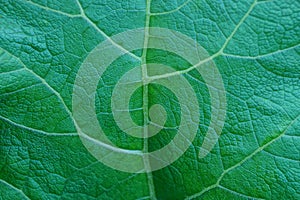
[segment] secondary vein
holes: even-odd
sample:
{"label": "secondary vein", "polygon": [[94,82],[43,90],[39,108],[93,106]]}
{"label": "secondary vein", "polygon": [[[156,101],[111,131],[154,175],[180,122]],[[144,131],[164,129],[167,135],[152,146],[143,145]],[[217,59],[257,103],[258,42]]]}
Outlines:
{"label": "secondary vein", "polygon": [[140,60],[140,57],[139,57],[134,54],[130,52],[126,49],[125,48],[118,44],[114,41],[103,31],[86,15],[84,10],[80,2],[78,1],[80,0],[76,0],[77,3],[80,9],[81,15],[83,19],[84,19],[98,31],[105,39],[111,42],[114,46],[118,48],[125,53],[128,54],[134,58],[138,60]]}

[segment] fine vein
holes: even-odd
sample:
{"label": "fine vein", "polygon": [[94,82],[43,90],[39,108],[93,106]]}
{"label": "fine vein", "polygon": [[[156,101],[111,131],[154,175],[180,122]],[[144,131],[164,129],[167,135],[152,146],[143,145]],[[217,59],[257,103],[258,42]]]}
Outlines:
{"label": "fine vein", "polygon": [[249,9],[236,26],[230,35],[226,40],[218,52],[209,57],[208,57],[203,60],[199,61],[200,62],[184,70],[176,71],[171,73],[167,73],[162,75],[153,76],[149,77],[149,80],[153,80],[158,79],[165,78],[169,77],[183,74],[187,73],[196,68],[206,63],[223,54],[224,49],[228,46],[229,43],[240,27],[244,22],[250,14],[254,8],[257,3],[257,0],[255,0],[252,4]]}
{"label": "fine vein", "polygon": [[290,47],[283,49],[279,49],[279,50],[264,54],[262,54],[255,56],[246,56],[234,54],[229,54],[225,53],[221,54],[224,56],[236,58],[243,59],[259,59],[264,58],[269,56],[278,54],[283,53],[292,49],[294,49],[300,46],[300,44],[296,44],[298,45],[294,45]]}
{"label": "fine vein", "polygon": [[138,60],[140,60],[140,57],[139,57],[132,53],[127,50],[120,45],[118,44],[114,41],[104,32],[89,18],[87,16],[85,13],[85,12],[80,2],[78,1],[80,0],[76,0],[77,3],[80,9],[81,15],[83,19],[84,19],[98,31],[101,35],[105,37],[105,39],[111,42],[114,46],[118,48],[125,53],[128,54],[134,58]]}
{"label": "fine vein", "polygon": [[207,188],[200,192],[193,195],[189,197],[186,198],[188,199],[192,199],[202,195],[203,194],[208,191],[221,185],[220,184],[220,183],[224,176],[229,172],[235,169],[240,166],[247,161],[262,151],[273,143],[279,139],[284,136],[291,126],[300,118],[300,113],[283,131],[283,132],[273,139],[268,142],[262,146],[258,148],[249,155],[242,160],[231,167],[230,167],[223,172],[218,179],[216,183]]}
{"label": "fine vein", "polygon": [[48,136],[78,136],[78,134],[76,133],[52,133],[37,129],[26,126],[22,124],[20,124],[9,119],[5,117],[1,116],[0,115],[0,119],[5,121],[13,125],[14,126],[27,130],[32,131],[32,132],[42,134]]}
{"label": "fine vein", "polygon": [[1,179],[0,178],[0,182],[7,186],[20,193],[24,198],[24,199],[29,200],[31,199],[25,195],[23,191],[17,188],[11,184]]}
{"label": "fine vein", "polygon": [[60,10],[53,9],[39,4],[28,0],[25,2],[27,3],[40,8],[48,11],[54,12],[59,14],[64,15],[71,18],[76,17],[81,17],[81,15],[79,14],[72,14],[60,11]]}
{"label": "fine vein", "polygon": [[134,58],[138,60],[141,58],[132,53],[127,50],[120,45],[115,42],[92,21],[87,17],[82,6],[79,1],[80,0],[76,0],[76,2],[80,10],[80,14],[71,14],[67,13],[57,10],[35,3],[31,1],[26,1],[27,3],[45,10],[60,14],[71,18],[77,17],[81,17],[84,19],[92,26],[107,40],[111,42],[114,46],[118,48],[125,53],[128,54]]}
{"label": "fine vein", "polygon": [[[1,49],[4,51],[8,53],[21,63],[27,71],[34,75],[37,78],[56,96],[59,99],[63,106],[65,110],[68,114],[73,122],[74,126],[75,126],[77,131],[80,136],[97,144],[98,145],[116,152],[122,152],[128,154],[136,154],[140,155],[140,152],[138,151],[133,151],[120,149],[114,146],[109,145],[94,139],[95,138],[92,138],[87,135],[81,133],[81,130],[73,116],[69,108],[68,108],[60,94],[54,89],[41,77],[32,70],[27,67],[20,59],[16,57],[12,54],[6,50],[2,48],[0,48]],[[40,133],[42,133],[41,130]]]}
{"label": "fine vein", "polygon": [[176,8],[175,9],[164,12],[155,13],[151,13],[151,15],[155,16],[156,15],[164,15],[173,13],[178,11],[182,8],[186,6],[186,5],[192,1],[193,0],[186,0],[185,2],[180,5]]}

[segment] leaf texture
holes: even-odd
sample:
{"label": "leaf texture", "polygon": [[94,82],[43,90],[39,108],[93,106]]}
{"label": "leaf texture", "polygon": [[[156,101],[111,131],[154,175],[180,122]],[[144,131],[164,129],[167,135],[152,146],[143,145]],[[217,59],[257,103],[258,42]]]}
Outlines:
{"label": "leaf texture", "polygon": [[[300,45],[300,2],[296,0],[237,0],[169,0],[122,1],[50,0],[0,0],[0,186],[0,199],[300,199]],[[114,120],[110,104],[112,92],[119,79],[127,72],[137,66],[149,63],[159,63],[172,67],[192,85],[200,105],[200,122],[196,137],[188,149],[177,161],[162,169],[150,173],[132,174],[115,170],[103,164],[91,155],[79,138],[72,113],[72,95],[75,78],[82,63],[88,55],[97,45],[106,40],[126,53],[111,64],[104,73],[98,84],[95,104],[97,117],[107,136],[116,146],[131,150],[140,150],[146,146],[149,151],[159,149],[170,142],[176,134],[180,120],[180,106],[177,99],[168,88],[150,84],[147,88],[141,87],[133,94],[128,108],[134,123],[142,125],[147,116],[142,112],[147,107],[159,103],[166,109],[168,117],[164,129],[145,143],[142,139],[129,136],[119,128]],[[112,39],[112,36],[125,31],[145,27],[160,27],[178,31],[197,41],[209,54],[208,60],[213,60],[221,74],[226,92],[227,106],[225,124],[218,142],[206,157],[199,159],[198,154],[211,120],[211,98],[208,87],[196,68],[205,67],[205,63],[193,67],[187,60],[172,53],[156,49],[147,49],[151,32],[145,36],[144,49],[129,52],[122,45]],[[148,103],[145,108],[145,97]]]}

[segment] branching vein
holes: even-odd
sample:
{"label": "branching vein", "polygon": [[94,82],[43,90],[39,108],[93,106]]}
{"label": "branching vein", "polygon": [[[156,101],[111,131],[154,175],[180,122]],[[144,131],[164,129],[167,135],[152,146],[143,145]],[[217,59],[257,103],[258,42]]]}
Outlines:
{"label": "branching vein", "polygon": [[91,20],[91,19],[87,17],[83,8],[80,2],[78,1],[80,0],[76,0],[77,3],[80,9],[81,15],[86,21],[90,24],[104,37],[105,37],[105,39],[111,42],[114,46],[118,48],[125,53],[128,54],[134,58],[138,60],[140,60],[140,57],[139,57],[132,53],[127,50],[118,44],[114,41],[105,33],[92,21]]}
{"label": "branching vein", "polygon": [[11,188],[16,191],[20,193],[23,198],[27,200],[30,200],[30,198],[25,195],[23,191],[17,188],[11,184],[1,179],[0,178],[0,183],[1,183],[9,187],[10,188]]}
{"label": "branching vein", "polygon": [[128,54],[134,58],[138,60],[140,60],[140,57],[139,57],[134,54],[130,52],[114,41],[104,32],[92,21],[86,15],[82,6],[79,1],[80,0],[76,0],[77,4],[78,5],[80,10],[80,14],[77,14],[75,15],[67,13],[57,10],[35,3],[31,1],[26,1],[27,3],[40,8],[46,10],[57,13],[62,15],[67,16],[71,18],[77,17],[81,17],[84,19],[92,26],[107,40],[111,42],[114,46],[118,48],[125,53]]}
{"label": "branching vein", "polygon": [[15,122],[9,119],[2,116],[0,116],[0,119],[5,121],[13,125],[14,126],[27,130],[32,131],[32,132],[42,134],[46,136],[78,136],[78,134],[76,133],[52,133],[37,129],[26,126]]}
{"label": "branching vein", "polygon": [[151,13],[152,16],[159,15],[164,15],[173,13],[178,11],[184,7],[193,0],[186,0],[185,2],[180,5],[176,8],[172,10],[164,12],[155,13]]}
{"label": "branching vein", "polygon": [[222,55],[224,56],[236,58],[243,59],[259,59],[264,58],[269,56],[278,54],[283,53],[290,50],[297,48],[300,46],[300,44],[296,44],[298,45],[294,45],[290,47],[284,49],[280,49],[276,51],[268,53],[255,56],[247,56],[232,54],[223,53]]}
{"label": "branching vein", "polygon": [[204,59],[205,60],[198,61],[200,62],[195,65],[194,65],[187,69],[174,72],[156,76],[152,76],[148,79],[152,80],[170,77],[170,76],[174,76],[187,73],[192,70],[206,63],[223,54],[224,49],[228,46],[229,43],[240,27],[244,22],[250,14],[254,8],[257,3],[257,0],[255,0],[250,7],[246,13],[235,27],[231,34],[230,35],[226,40],[218,52],[209,57]]}
{"label": "branching vein", "polygon": [[26,4],[27,3],[40,8],[45,10],[57,13],[71,18],[77,17],[81,17],[81,15],[79,14],[72,14],[60,11],[61,10],[57,10],[44,6],[39,4],[28,0],[26,0]]}
{"label": "branching vein", "polygon": [[259,153],[276,141],[285,135],[286,133],[293,124],[295,124],[300,117],[300,115],[298,115],[284,130],[283,132],[276,137],[257,149],[245,158],[231,167],[227,169],[223,172],[219,178],[216,183],[209,187],[200,192],[186,198],[188,199],[192,199],[197,197],[212,189],[220,186],[220,183],[224,176],[233,170],[240,166],[247,161],[252,158]]}

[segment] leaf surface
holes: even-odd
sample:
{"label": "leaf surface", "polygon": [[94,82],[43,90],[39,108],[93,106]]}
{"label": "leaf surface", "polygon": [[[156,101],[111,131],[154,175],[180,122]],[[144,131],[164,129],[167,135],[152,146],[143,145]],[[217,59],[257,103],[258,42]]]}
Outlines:
{"label": "leaf surface", "polygon": [[[104,1],[66,0],[60,1],[26,0],[5,1],[1,0],[0,6],[0,198],[5,199],[90,199],[300,199],[300,73],[300,2],[289,0],[243,0],[239,1],[227,0],[222,1],[190,0]],[[188,149],[177,161],[162,169],[150,173],[132,174],[115,170],[101,163],[89,153],[80,140],[72,114],[72,94],[76,75],[81,65],[90,52],[101,42],[108,40],[118,49],[123,49],[122,45],[111,39],[113,35],[126,31],[144,27],[160,27],[178,31],[195,40],[208,52],[221,74],[226,92],[227,106],[225,124],[218,142],[205,158],[198,158],[199,151],[209,127],[211,118],[211,98],[208,87],[203,78],[187,60],[172,53],[156,49],[142,49],[130,52],[114,61],[104,73],[98,84],[95,104],[97,117],[107,136],[116,146],[131,150],[140,150],[146,146],[149,151],[160,149],[175,137],[180,121],[180,106],[176,97],[168,88],[150,84],[145,95],[145,88],[141,87],[133,93],[128,107],[132,120],[139,125],[143,125],[145,117],[143,110],[155,104],[161,104],[167,112],[166,128],[145,143],[142,139],[130,136],[119,128],[113,118],[111,106],[111,96],[115,85],[124,74],[142,63],[160,63],[171,67],[178,71],[192,86],[198,99],[200,119],[197,135]],[[145,108],[145,97],[148,103]]]}

